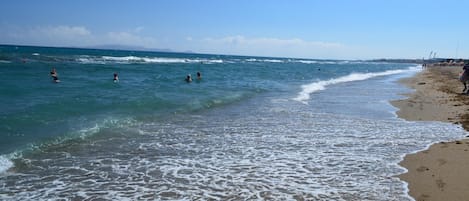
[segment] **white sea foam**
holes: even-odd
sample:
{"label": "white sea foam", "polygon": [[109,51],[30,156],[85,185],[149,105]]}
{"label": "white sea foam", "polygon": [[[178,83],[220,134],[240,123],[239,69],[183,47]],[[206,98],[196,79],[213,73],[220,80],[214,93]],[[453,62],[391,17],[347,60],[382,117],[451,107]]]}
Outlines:
{"label": "white sea foam", "polygon": [[313,64],[323,64],[340,65],[359,64],[389,64],[386,62],[379,62],[369,61],[351,60],[339,60],[335,61],[319,60],[314,60],[296,59],[292,59],[287,61],[293,63]]}
{"label": "white sea foam", "polygon": [[328,80],[318,81],[308,84],[302,86],[302,90],[293,100],[299,101],[303,103],[307,103],[306,101],[310,99],[310,94],[319,91],[326,89],[327,86],[341,83],[357,81],[366,80],[374,77],[391,75],[414,71],[419,69],[416,67],[412,67],[408,69],[396,70],[391,70],[382,72],[368,73],[354,73],[341,77],[335,78]]}
{"label": "white sea foam", "polygon": [[119,57],[103,56],[102,58],[106,61],[128,62],[133,63],[131,62],[138,63],[138,62],[145,63],[186,63],[187,61],[186,59],[178,58],[161,58],[139,57],[133,56]]}
{"label": "white sea foam", "polygon": [[79,58],[76,60],[80,63],[85,64],[106,64],[105,61],[99,61],[95,59],[83,57],[84,58]]}
{"label": "white sea foam", "polygon": [[262,62],[277,63],[282,63],[286,62],[284,60],[276,59],[262,59],[248,58],[250,59],[246,59],[245,61],[250,62]]}
{"label": "white sea foam", "polygon": [[284,61],[283,60],[273,59],[266,59],[262,61],[266,62],[279,63],[283,63]]}
{"label": "white sea foam", "polygon": [[[61,148],[54,153],[69,152],[72,157],[64,157],[60,154],[40,153],[31,158],[27,171],[34,174],[24,174],[20,171],[0,178],[0,200],[26,200],[32,197],[42,200],[78,195],[77,199],[92,199],[96,197],[112,200],[242,200],[253,199],[290,200],[295,198],[309,200],[413,200],[406,195],[405,183],[392,176],[405,172],[396,164],[402,159],[400,155],[425,147],[421,144],[457,138],[465,131],[451,124],[427,122],[408,122],[395,118],[373,119],[327,112],[319,113],[308,110],[309,106],[276,99],[250,102],[239,106],[218,108],[205,114],[175,116],[174,120],[153,121],[137,126],[139,133],[128,133],[126,137],[118,137],[119,133],[127,133],[125,126],[109,137],[102,135],[80,144]],[[364,100],[353,99],[343,103],[351,108]],[[109,124],[117,125],[121,123],[108,120]],[[20,191],[27,188],[31,191]]]}
{"label": "white sea foam", "polygon": [[[67,136],[59,137],[52,141],[48,142],[49,145],[54,145],[59,144],[71,139],[78,138],[76,137],[83,139],[87,137],[91,136],[99,132],[103,128],[108,128],[112,127],[114,128],[118,128],[134,124],[135,121],[132,119],[114,119],[108,118],[110,119],[104,119],[103,121],[89,127],[83,128]],[[13,167],[14,167],[14,163],[9,158],[9,156],[14,156],[16,159],[18,153],[14,153],[7,156],[3,155],[0,155],[0,174],[4,173],[4,172]],[[43,146],[39,144],[35,145],[31,144],[29,149],[37,149]]]}
{"label": "white sea foam", "polygon": [[307,64],[314,64],[318,63],[318,61],[310,60],[296,60],[296,62]]}
{"label": "white sea foam", "polygon": [[31,55],[35,56],[39,56],[41,54],[37,53],[34,53]]}
{"label": "white sea foam", "polygon": [[13,162],[6,157],[2,155],[0,155],[0,174],[6,172],[6,171],[14,166]]}
{"label": "white sea foam", "polygon": [[224,61],[220,59],[211,59],[189,58],[180,58],[158,57],[148,57],[126,56],[121,57],[109,56],[95,57],[83,55],[76,59],[78,62],[86,64],[95,64],[118,63],[122,64],[137,63],[201,63],[208,64],[219,63],[223,63]]}

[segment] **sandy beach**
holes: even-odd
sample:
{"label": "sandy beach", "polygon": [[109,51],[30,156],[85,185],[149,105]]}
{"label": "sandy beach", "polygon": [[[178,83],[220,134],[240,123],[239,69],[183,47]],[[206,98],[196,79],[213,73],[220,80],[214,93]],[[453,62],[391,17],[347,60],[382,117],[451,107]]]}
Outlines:
{"label": "sandy beach", "polygon": [[[431,145],[429,149],[412,154],[408,154],[400,164],[408,170],[408,172],[398,176],[409,184],[409,195],[418,201],[443,200],[469,200],[469,174],[467,171],[469,168],[469,141],[465,137],[467,136],[461,136],[462,140],[453,142],[441,142]],[[414,89],[414,92],[406,95],[409,99],[392,101],[391,103],[400,110],[396,113],[400,117],[410,121],[440,121],[461,124],[465,130],[469,130],[469,96],[461,93],[464,86],[458,81],[458,75],[462,71],[461,66],[430,66],[413,77],[401,80],[406,85]]]}

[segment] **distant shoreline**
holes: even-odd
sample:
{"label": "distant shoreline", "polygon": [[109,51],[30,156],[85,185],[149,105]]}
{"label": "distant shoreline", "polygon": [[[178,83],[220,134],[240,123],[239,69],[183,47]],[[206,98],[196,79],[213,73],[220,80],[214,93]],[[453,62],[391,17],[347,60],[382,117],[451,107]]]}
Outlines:
{"label": "distant shoreline", "polygon": [[[406,168],[408,172],[398,176],[403,180],[409,183],[409,195],[415,199],[428,201],[435,200],[466,200],[469,196],[469,173],[467,170],[469,167],[469,159],[466,154],[469,154],[469,142],[467,139],[453,142],[442,142],[431,145],[428,149],[420,152],[406,155],[400,165]],[[458,75],[461,70],[461,66],[457,65],[450,66],[438,65],[432,65],[427,68],[413,77],[401,80],[401,82],[415,90],[416,91],[408,95],[409,99],[392,101],[391,104],[400,109],[396,114],[400,117],[412,121],[439,121],[460,124],[467,132],[469,129],[469,96],[461,93],[463,86],[458,79]]]}
{"label": "distant shoreline", "polygon": [[458,80],[459,74],[462,71],[461,66],[440,66],[432,65],[427,68],[413,77],[402,79],[400,82],[416,90],[414,92],[407,95],[409,99],[391,101],[391,104],[400,109],[397,113],[398,116],[407,120],[414,121],[437,121],[448,122],[462,125],[465,129],[469,131],[469,103],[469,96],[461,93],[463,87],[462,83]]}
{"label": "distant shoreline", "polygon": [[[280,57],[274,56],[267,56],[245,55],[237,55],[210,53],[205,53],[195,52],[190,50],[184,51],[180,51],[172,50],[167,48],[163,49],[155,48],[148,48],[135,46],[115,45],[100,45],[83,47],[67,46],[52,46],[30,45],[6,44],[0,44],[0,46],[21,47],[47,48],[59,48],[78,49],[101,50],[129,51],[144,52],[168,53],[171,54],[185,54],[204,55],[225,56],[248,57],[270,58],[289,59],[302,59],[313,60],[336,61],[353,61],[376,62],[403,63],[421,64],[424,62],[430,62],[430,60],[414,59],[386,59],[382,58],[376,59],[328,59],[306,58]],[[430,63],[434,63],[438,61],[434,61]]]}

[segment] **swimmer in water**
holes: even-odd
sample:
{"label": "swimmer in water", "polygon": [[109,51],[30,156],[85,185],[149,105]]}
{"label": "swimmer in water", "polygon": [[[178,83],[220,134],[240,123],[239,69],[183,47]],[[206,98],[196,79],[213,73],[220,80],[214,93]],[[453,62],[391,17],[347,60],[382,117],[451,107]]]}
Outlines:
{"label": "swimmer in water", "polygon": [[185,81],[189,83],[190,82],[192,82],[192,79],[190,74],[188,74],[185,79]]}
{"label": "swimmer in water", "polygon": [[202,79],[201,74],[200,72],[197,72],[197,80],[201,80]]}
{"label": "swimmer in water", "polygon": [[118,75],[115,71],[114,73],[114,77],[113,80],[114,82],[118,82],[119,80]]}
{"label": "swimmer in water", "polygon": [[50,73],[52,78],[53,78],[53,81],[57,83],[58,81],[59,83],[58,75],[55,68],[53,68]]}

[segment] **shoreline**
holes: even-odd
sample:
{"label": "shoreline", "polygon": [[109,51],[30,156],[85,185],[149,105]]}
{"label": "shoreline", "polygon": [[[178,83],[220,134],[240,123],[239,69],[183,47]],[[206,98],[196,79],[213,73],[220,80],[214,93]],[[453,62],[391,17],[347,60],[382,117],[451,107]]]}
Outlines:
{"label": "shoreline", "polygon": [[[399,164],[403,168],[407,169],[407,172],[397,176],[402,180],[407,182],[409,196],[413,197],[417,201],[423,200],[427,201],[436,200],[463,200],[469,197],[469,172],[466,171],[469,169],[469,140],[464,138],[468,136],[461,136],[461,140],[449,142],[439,142],[429,145],[427,149],[421,150],[414,153],[407,154]],[[408,98],[401,100],[397,100],[391,101],[391,104],[399,109],[395,114],[400,118],[410,121],[438,121],[451,123],[461,125],[464,130],[469,131],[469,95],[461,94],[463,87],[462,83],[458,80],[459,74],[462,71],[461,66],[430,66],[412,77],[401,79],[401,83],[415,90],[408,94],[404,94]]]}

